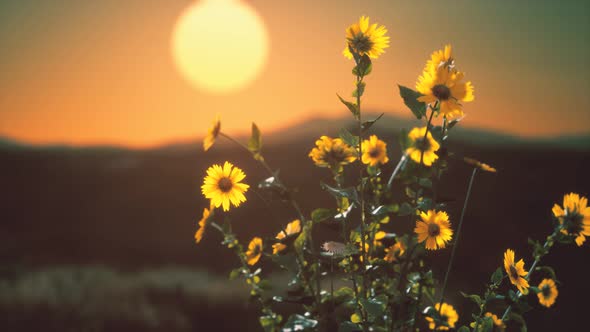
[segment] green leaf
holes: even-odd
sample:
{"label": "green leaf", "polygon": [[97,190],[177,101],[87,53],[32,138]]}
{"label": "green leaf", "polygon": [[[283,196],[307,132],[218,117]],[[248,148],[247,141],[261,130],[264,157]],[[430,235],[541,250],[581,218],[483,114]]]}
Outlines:
{"label": "green leaf", "polygon": [[359,203],[358,202],[358,195],[356,190],[354,187],[342,188],[335,188],[328,185],[324,183],[320,183],[320,185],[323,189],[327,191],[333,196],[337,198],[339,198],[343,197],[347,198],[351,201]]}
{"label": "green leaf", "polygon": [[509,319],[515,321],[521,325],[521,327],[520,331],[523,332],[527,332],[527,329],[526,322],[523,317],[519,314],[513,312],[509,314]]}
{"label": "green leaf", "polygon": [[353,75],[363,77],[369,75],[372,71],[372,63],[370,58],[366,55],[365,55],[361,57],[356,61],[358,63],[353,69],[352,71]]}
{"label": "green leaf", "polygon": [[493,330],[494,324],[493,326],[493,321],[492,317],[484,317],[483,319],[482,317],[481,330],[483,332],[492,332]]}
{"label": "green leaf", "polygon": [[320,208],[313,210],[311,214],[311,218],[314,223],[318,223],[332,218],[335,214],[334,210],[323,208]]}
{"label": "green leaf", "polygon": [[480,296],[475,294],[467,294],[463,292],[460,292],[462,296],[471,300],[479,306],[483,303],[483,302]]}
{"label": "green leaf", "polygon": [[358,136],[356,136],[352,135],[349,131],[344,128],[341,128],[339,133],[339,137],[347,144],[352,147],[357,147],[358,145],[359,140]]}
{"label": "green leaf", "polygon": [[232,270],[229,275],[229,280],[233,280],[237,278],[239,275],[243,273],[243,268],[241,267]]}
{"label": "green leaf", "polygon": [[361,97],[364,93],[366,85],[366,83],[362,82],[360,82],[357,86],[357,88],[353,91],[352,96],[356,98],[357,97]]}
{"label": "green leaf", "polygon": [[503,271],[501,267],[500,267],[495,270],[491,277],[491,282],[495,285],[499,285],[501,282],[503,278]]}
{"label": "green leaf", "polygon": [[447,130],[450,130],[451,129],[463,119],[465,117],[460,117],[462,118],[458,118],[451,121],[447,124]]}
{"label": "green leaf", "polygon": [[417,100],[417,98],[421,96],[421,94],[409,88],[399,85],[400,95],[403,99],[405,104],[412,112],[415,116],[419,119],[426,115],[426,111],[427,105],[424,103]]}
{"label": "green leaf", "polygon": [[298,314],[295,314],[290,316],[288,320],[283,327],[283,331],[290,329],[287,331],[310,331],[315,328],[318,324],[317,320],[310,319]]}
{"label": "green leaf", "polygon": [[255,123],[252,123],[251,136],[248,142],[248,148],[253,154],[255,159],[258,160],[262,160],[262,156],[260,155],[261,147],[262,149],[261,133],[259,129]]}
{"label": "green leaf", "polygon": [[349,102],[345,100],[340,96],[337,94],[338,97],[342,103],[346,106],[357,120],[360,119],[360,111],[358,105],[354,104],[356,103]]}
{"label": "green leaf", "polygon": [[428,188],[432,188],[432,181],[428,178],[419,178],[418,180],[418,184],[423,187]]}
{"label": "green leaf", "polygon": [[471,332],[469,328],[465,326],[461,326],[457,331],[458,332]]}
{"label": "green leaf", "polygon": [[362,329],[359,324],[355,324],[349,321],[345,321],[339,324],[338,332],[358,332],[362,331]]}
{"label": "green leaf", "polygon": [[410,215],[415,213],[415,210],[409,203],[405,202],[400,206],[398,214],[400,216],[405,216]]}
{"label": "green leaf", "polygon": [[282,317],[283,316],[272,313],[273,314],[261,316],[259,319],[260,323],[263,328],[265,332],[274,332],[278,330],[277,327],[280,323],[282,319]]}
{"label": "green leaf", "polygon": [[373,120],[363,122],[361,126],[361,130],[363,134],[367,132],[384,114],[385,113],[381,113],[378,117]]}
{"label": "green leaf", "polygon": [[387,302],[387,299],[385,295],[380,295],[376,297],[368,299],[361,299],[360,301],[363,307],[370,316],[377,317],[383,316],[382,315],[385,310]]}

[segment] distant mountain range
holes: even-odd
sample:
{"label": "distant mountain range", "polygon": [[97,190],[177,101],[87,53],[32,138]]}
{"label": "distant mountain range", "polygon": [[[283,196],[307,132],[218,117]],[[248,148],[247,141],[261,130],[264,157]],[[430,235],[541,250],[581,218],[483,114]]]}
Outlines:
{"label": "distant mountain range", "polygon": [[[471,144],[490,146],[503,146],[524,145],[528,147],[538,146],[582,150],[590,149],[590,133],[586,134],[534,137],[521,137],[505,133],[495,132],[487,129],[464,127],[459,124],[452,132],[451,139]],[[283,144],[302,139],[314,139],[322,135],[337,136],[340,128],[348,128],[352,133],[356,125],[350,117],[335,118],[315,117],[286,127],[267,132],[262,128],[264,145]],[[25,143],[6,137],[0,137],[0,149],[5,148],[80,149],[107,150],[137,150],[123,145],[118,146],[105,144],[101,145],[75,146],[67,144],[44,144],[38,145]],[[375,124],[372,130],[378,134],[385,133],[398,135],[400,130],[424,125],[424,121],[399,117],[386,114]],[[202,138],[198,138],[193,141],[187,141],[163,144],[159,146],[144,150],[179,149],[188,148],[200,143]],[[363,116],[367,121],[376,118],[380,113],[373,112]]]}

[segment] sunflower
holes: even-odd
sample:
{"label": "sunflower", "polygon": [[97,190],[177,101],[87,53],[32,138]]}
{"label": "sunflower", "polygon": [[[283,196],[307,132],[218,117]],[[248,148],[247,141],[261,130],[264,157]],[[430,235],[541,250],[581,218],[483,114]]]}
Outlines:
{"label": "sunflower", "polygon": [[223,211],[228,211],[230,207],[230,202],[236,207],[246,200],[244,194],[250,186],[240,182],[246,177],[243,171],[237,167],[234,167],[231,163],[226,161],[222,167],[216,164],[208,168],[207,175],[204,179],[204,183],[201,187],[203,195],[207,198],[211,200],[211,205],[218,208],[223,205]]}
{"label": "sunflower", "polygon": [[389,47],[389,37],[386,36],[387,30],[384,26],[378,26],[378,24],[369,25],[369,17],[361,16],[358,23],[354,23],[346,29],[346,37],[347,43],[342,55],[352,60],[352,54],[349,49],[349,47],[360,56],[367,55],[371,58],[377,58],[383,53],[385,48]]}
{"label": "sunflower", "polygon": [[443,67],[453,69],[454,67],[454,60],[452,57],[452,48],[450,44],[446,44],[443,50],[439,50],[432,52],[430,60],[428,60],[424,70],[426,72],[435,72],[438,68]]}
{"label": "sunflower", "polygon": [[248,245],[248,249],[245,254],[246,256],[246,261],[248,265],[253,265],[257,263],[261,256],[263,249],[263,243],[261,238],[259,237],[254,237],[250,242]]}
{"label": "sunflower", "polygon": [[458,314],[454,308],[450,305],[446,303],[442,303],[442,308],[440,303],[435,304],[435,308],[440,314],[440,321],[443,325],[436,324],[433,318],[427,316],[426,319],[429,323],[429,329],[434,330],[436,325],[436,330],[449,330],[449,327],[454,328],[456,323],[459,318]]}
{"label": "sunflower", "polygon": [[446,212],[442,211],[437,212],[434,210],[430,210],[427,212],[421,212],[420,216],[422,220],[416,221],[416,226],[414,231],[417,235],[419,243],[426,241],[425,245],[426,249],[431,250],[441,249],[445,247],[446,243],[452,239],[453,231],[450,224],[449,218]]}
{"label": "sunflower", "polygon": [[538,284],[539,293],[537,294],[540,304],[546,307],[550,307],[554,304],[556,299],[558,295],[558,291],[554,280],[550,279],[543,279],[539,285]]}
{"label": "sunflower", "polygon": [[494,325],[495,326],[497,327],[499,331],[505,331],[503,330],[507,327],[506,326],[502,320],[498,318],[495,314],[493,314],[490,312],[486,312],[484,316],[487,317],[491,317]]}
{"label": "sunflower", "polygon": [[331,138],[327,136],[322,136],[315,142],[316,146],[310,152],[308,156],[313,160],[317,167],[329,167],[334,169],[338,169],[342,166],[354,162],[356,159],[356,153],[355,149],[351,147],[339,138]]}
{"label": "sunflower", "polygon": [[410,145],[405,151],[408,156],[417,163],[422,163],[427,166],[431,166],[438,156],[435,152],[440,148],[439,144],[433,137],[429,130],[425,139],[426,129],[427,127],[420,128],[416,127],[409,132],[408,137],[411,141]]}
{"label": "sunflower", "polygon": [[376,135],[371,135],[368,140],[364,140],[361,145],[361,148],[363,152],[362,157],[362,162],[369,165],[373,167],[380,163],[381,164],[386,164],[389,160],[387,153],[386,143],[382,140],[378,139]]}
{"label": "sunflower", "polygon": [[515,254],[513,250],[507,249],[504,255],[504,266],[507,273],[512,284],[516,286],[521,293],[525,293],[529,286],[528,281],[524,278],[528,273],[524,269],[524,263],[523,259],[522,259],[515,263]]}
{"label": "sunflower", "polygon": [[[289,236],[294,235],[301,232],[301,223],[299,219],[296,219],[289,223],[284,230],[281,230],[276,236],[276,240],[280,240],[284,239]],[[284,244],[279,242],[280,243],[277,243],[273,244],[272,249],[273,247],[273,254],[277,254],[288,247]]]}
{"label": "sunflower", "polygon": [[217,116],[213,123],[212,127],[209,129],[208,133],[204,139],[203,144],[204,151],[206,151],[214,144],[215,140],[219,134],[220,132],[220,127],[221,125],[219,116]]}
{"label": "sunflower", "polygon": [[462,116],[463,114],[461,102],[469,102],[474,100],[473,87],[471,82],[461,82],[464,77],[464,73],[440,65],[435,71],[425,70],[419,78],[415,88],[423,95],[418,97],[418,101],[429,104],[439,101],[439,112],[446,117]]}
{"label": "sunflower", "polygon": [[195,233],[195,237],[196,243],[199,243],[202,239],[203,236],[210,217],[212,215],[211,212],[213,211],[206,208],[204,208],[202,216],[202,219],[198,222],[199,228]]}
{"label": "sunflower", "polygon": [[406,249],[406,247],[404,243],[400,241],[395,241],[397,242],[393,245],[385,249],[385,255],[384,260],[388,262],[392,263],[398,260],[398,258],[402,256],[404,253]]}
{"label": "sunflower", "polygon": [[558,220],[559,224],[563,227],[561,231],[564,234],[574,236],[576,244],[580,247],[585,241],[585,237],[590,235],[590,207],[587,206],[588,201],[586,197],[580,197],[580,195],[575,193],[565,194],[563,200],[563,208],[556,203],[551,211]]}

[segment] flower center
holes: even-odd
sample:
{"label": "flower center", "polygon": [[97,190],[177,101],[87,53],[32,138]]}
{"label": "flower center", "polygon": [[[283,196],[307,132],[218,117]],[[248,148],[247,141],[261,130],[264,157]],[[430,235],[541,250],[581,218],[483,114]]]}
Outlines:
{"label": "flower center", "polygon": [[373,148],[369,150],[369,156],[372,158],[377,158],[380,154],[380,150],[377,148]]}
{"label": "flower center", "polygon": [[579,234],[583,229],[583,215],[580,214],[575,211],[571,213],[570,214],[568,210],[564,222],[565,228],[569,235],[570,234]]}
{"label": "flower center", "polygon": [[344,161],[345,157],[345,151],[341,148],[337,147],[333,147],[329,152],[328,157],[330,159],[335,163],[340,163]]}
{"label": "flower center", "polygon": [[430,149],[431,145],[430,141],[426,138],[427,139],[421,138],[417,139],[415,142],[415,147],[421,151],[427,151]]}
{"label": "flower center", "polygon": [[353,39],[350,41],[352,48],[358,52],[359,54],[363,54],[371,50],[373,46],[373,42],[371,41],[369,37],[362,33],[358,33],[360,34],[355,35]]}
{"label": "flower center", "polygon": [[547,285],[548,286],[544,286],[541,290],[543,297],[547,298],[550,297],[551,291],[550,287]]}
{"label": "flower center", "polygon": [[443,84],[439,84],[434,86],[431,90],[433,94],[438,100],[443,101],[447,100],[449,99],[451,95],[451,91],[450,90],[446,85]]}
{"label": "flower center", "polygon": [[511,278],[516,280],[520,277],[519,276],[518,272],[514,265],[511,265],[509,269],[509,273]]}
{"label": "flower center", "polygon": [[222,177],[218,182],[218,186],[221,191],[225,193],[229,192],[232,188],[233,186],[232,182],[229,178],[225,177]]}
{"label": "flower center", "polygon": [[440,235],[440,227],[439,225],[435,223],[432,223],[428,225],[428,232],[430,237],[435,237],[439,235]]}

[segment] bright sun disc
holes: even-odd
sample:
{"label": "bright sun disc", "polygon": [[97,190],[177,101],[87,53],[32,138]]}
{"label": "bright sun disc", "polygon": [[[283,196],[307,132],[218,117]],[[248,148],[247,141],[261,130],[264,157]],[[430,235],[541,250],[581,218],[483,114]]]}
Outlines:
{"label": "bright sun disc", "polygon": [[174,29],[172,39],[172,52],[177,68],[184,78],[197,88],[217,93],[226,93],[240,89],[257,77],[263,67],[266,60],[268,49],[268,36],[264,24],[256,12],[247,5],[237,0],[203,0],[192,5],[184,11],[178,20]]}

